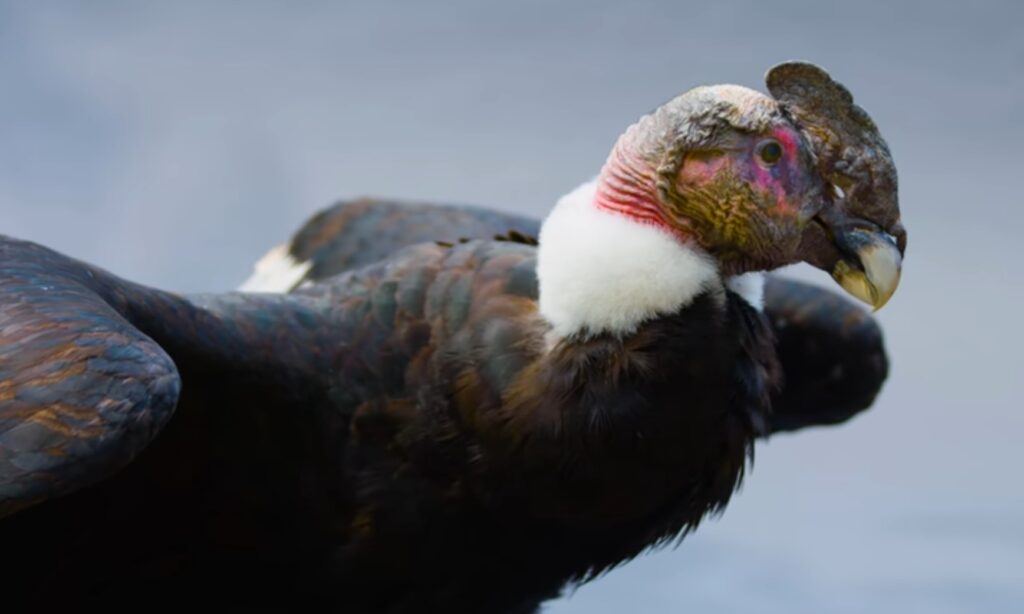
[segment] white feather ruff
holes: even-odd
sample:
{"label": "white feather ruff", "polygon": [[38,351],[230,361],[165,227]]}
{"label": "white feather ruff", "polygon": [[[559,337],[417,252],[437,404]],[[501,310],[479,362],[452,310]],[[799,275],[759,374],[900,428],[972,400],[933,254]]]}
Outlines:
{"label": "white feather ruff", "polygon": [[696,246],[685,244],[661,229],[594,207],[595,183],[588,182],[562,198],[544,223],[540,231],[538,256],[539,308],[558,337],[606,332],[624,335],[635,331],[639,324],[654,317],[675,312],[708,290],[721,289],[721,282],[715,261]]}

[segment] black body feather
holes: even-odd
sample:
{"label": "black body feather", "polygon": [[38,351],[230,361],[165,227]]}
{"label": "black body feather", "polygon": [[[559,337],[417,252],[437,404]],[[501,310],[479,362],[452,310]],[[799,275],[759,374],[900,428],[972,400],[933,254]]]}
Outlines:
{"label": "black body feather", "polygon": [[[450,248],[427,244],[291,295],[184,298],[136,286],[31,244],[4,239],[0,246],[0,355],[5,384],[0,413],[6,421],[42,423],[54,445],[44,451],[4,449],[0,498],[6,512],[34,504],[0,521],[9,602],[29,604],[50,587],[62,587],[49,603],[125,605],[149,595],[164,594],[168,601],[256,605],[332,604],[346,612],[528,612],[571,580],[583,579],[694,528],[706,514],[723,508],[739,481],[765,405],[774,354],[760,316],[735,295],[704,295],[678,314],[652,320],[629,338],[599,337],[544,350],[545,325],[535,312],[534,248],[511,242],[470,242]],[[30,406],[39,386],[74,402],[83,376],[115,379],[105,393],[135,390],[136,403],[125,412],[148,411],[180,387],[180,399],[165,428],[127,437],[102,430],[69,438],[63,408]],[[60,487],[22,495],[24,459],[40,454],[58,457],[82,440],[117,450],[85,474],[76,466],[53,463],[40,476]],[[98,335],[115,354],[143,344],[156,358],[136,360],[143,370],[77,356],[92,344],[85,327],[123,328],[141,341]],[[54,343],[41,344],[22,336],[35,322],[56,331]],[[132,382],[171,379],[151,392]],[[35,297],[42,287],[60,299]],[[56,411],[50,423],[37,416]]]}
{"label": "black body feather", "polygon": [[[776,342],[775,348],[784,384],[772,391],[771,412],[764,427],[764,434],[842,423],[871,406],[889,372],[881,327],[864,309],[833,291],[768,273],[766,282],[763,311]],[[535,246],[541,223],[534,218],[497,213],[483,208],[385,200],[365,199],[340,202],[311,218],[289,241],[289,253],[299,262],[310,262],[310,269],[302,281],[319,282],[350,269],[370,264],[399,249],[431,239],[454,245],[468,239],[492,238]]]}
{"label": "black body feather", "polygon": [[[293,256],[314,258],[307,280],[317,284],[285,295],[178,296],[137,286],[33,244],[0,238],[0,511],[6,597],[12,605],[32,605],[45,593],[49,604],[125,606],[162,594],[169,602],[284,607],[331,605],[346,612],[530,612],[569,582],[588,578],[693,529],[707,514],[721,510],[740,481],[755,438],[772,432],[841,421],[870,405],[888,370],[880,334],[872,318],[833,293],[777,278],[769,280],[763,316],[733,293],[703,295],[680,313],[650,321],[626,339],[603,335],[546,348],[546,325],[536,313],[535,221],[470,209],[358,201],[317,216],[292,241]],[[442,241],[409,247],[425,231]],[[352,241],[375,249],[350,250]]]}

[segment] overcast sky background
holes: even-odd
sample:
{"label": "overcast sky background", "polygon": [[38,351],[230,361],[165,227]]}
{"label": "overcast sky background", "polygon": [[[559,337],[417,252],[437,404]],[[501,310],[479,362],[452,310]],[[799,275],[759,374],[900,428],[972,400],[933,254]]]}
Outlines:
{"label": "overcast sky background", "polygon": [[[849,613],[872,612],[1020,612],[1024,598],[1024,417],[1021,404],[1024,277],[1020,268],[1024,155],[1024,5],[1012,2],[722,2],[264,2],[0,2],[0,232],[37,241],[135,280],[180,292],[230,289],[247,277],[252,263],[318,209],[339,198],[364,194],[471,203],[542,216],[556,198],[596,172],[619,132],[641,114],[696,84],[731,82],[759,88],[767,67],[794,57],[819,63],[848,85],[888,138],[900,169],[901,201],[910,240],[901,290],[880,314],[894,368],[876,408],[843,427],[777,437],[758,449],[756,467],[722,518],[708,522],[679,548],[644,557],[549,605],[550,613],[689,612]],[[827,284],[824,275],[798,272]]]}

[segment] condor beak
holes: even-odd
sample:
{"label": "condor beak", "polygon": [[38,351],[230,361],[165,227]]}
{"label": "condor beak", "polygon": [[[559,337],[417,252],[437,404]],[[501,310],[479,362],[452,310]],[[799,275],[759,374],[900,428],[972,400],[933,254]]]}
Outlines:
{"label": "condor beak", "polygon": [[877,310],[886,304],[895,292],[900,281],[905,234],[900,225],[896,224],[896,230],[901,236],[895,237],[870,221],[852,215],[838,207],[825,207],[809,224],[801,243],[800,252],[801,259],[830,273],[837,283],[850,294]]}
{"label": "condor beak", "polygon": [[876,311],[885,305],[895,292],[900,280],[902,261],[902,257],[894,238],[882,231],[857,228],[835,235],[834,240],[842,255],[832,269],[831,274],[841,287],[855,297],[871,306]]}

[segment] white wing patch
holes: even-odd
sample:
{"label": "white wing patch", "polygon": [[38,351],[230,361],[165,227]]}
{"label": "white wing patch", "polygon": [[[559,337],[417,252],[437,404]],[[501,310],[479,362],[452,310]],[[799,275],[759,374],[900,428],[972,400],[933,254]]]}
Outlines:
{"label": "white wing patch", "polygon": [[286,293],[294,289],[301,284],[312,267],[312,261],[299,262],[290,252],[290,244],[283,244],[272,249],[255,264],[253,275],[239,287],[239,291],[255,293]]}
{"label": "white wing patch", "polygon": [[662,230],[615,213],[597,209],[593,204],[595,184],[590,181],[561,199],[540,230],[538,254],[539,309],[552,326],[554,335],[564,338],[576,334],[610,332],[621,335],[631,334],[644,321],[677,311],[703,293],[723,289],[715,261],[697,246],[685,244]]}

